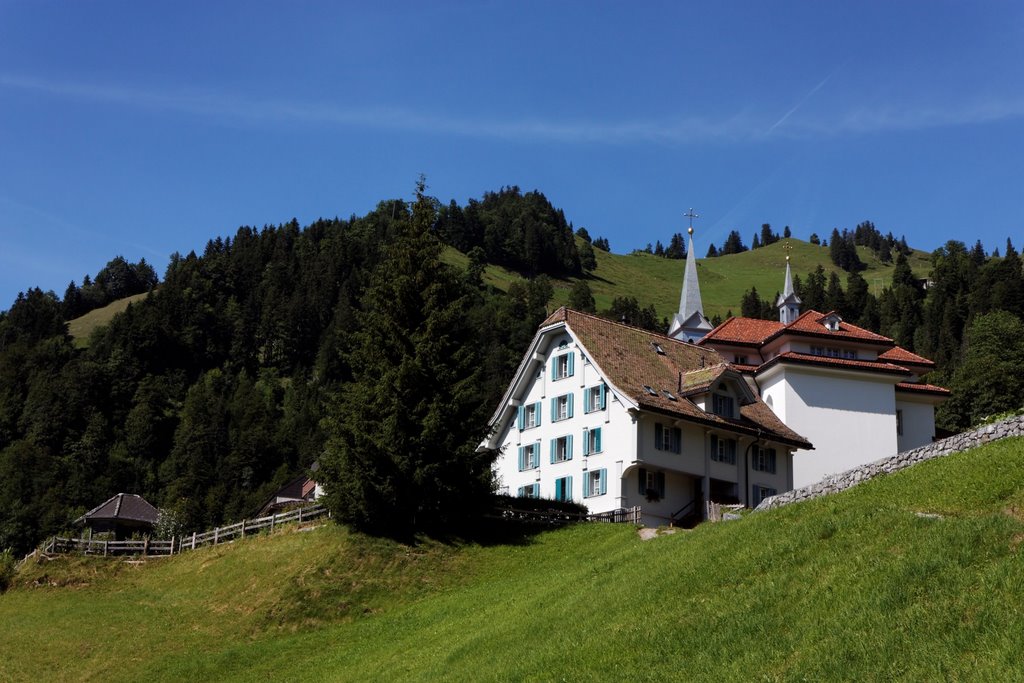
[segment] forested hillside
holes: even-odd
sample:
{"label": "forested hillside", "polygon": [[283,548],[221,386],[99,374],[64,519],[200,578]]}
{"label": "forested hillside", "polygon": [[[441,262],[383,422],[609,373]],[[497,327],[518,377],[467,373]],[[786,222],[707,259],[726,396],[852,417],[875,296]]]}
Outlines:
{"label": "forested hillside", "polygon": [[[451,441],[479,432],[548,309],[559,302],[660,331],[675,306],[682,269],[682,235],[666,235],[670,248],[613,255],[606,240],[575,228],[542,194],[511,187],[459,206],[418,194],[415,203],[389,199],[365,216],[239,229],[232,236],[210,240],[201,254],[174,255],[160,283],[149,265],[116,258],[95,276],[69,286],[63,298],[31,288],[0,316],[0,547],[24,552],[43,536],[66,528],[71,519],[117,492],[136,492],[172,513],[180,529],[189,530],[249,515],[278,487],[328,452],[327,467],[366,471],[366,482],[451,468],[439,460],[420,472],[416,463],[396,463],[401,473],[370,472],[360,457],[408,435],[399,418]],[[1002,256],[950,241],[929,258],[865,224],[830,237],[841,249],[791,238],[799,292],[807,307],[840,311],[846,319],[883,333],[940,364],[930,379],[955,391],[938,416],[943,427],[961,429],[985,415],[1020,406],[1024,392],[1024,277],[1019,256],[1009,240]],[[752,283],[781,283],[782,242],[766,224],[755,246],[701,261],[701,276],[708,313],[775,317],[772,286],[758,293]],[[76,345],[67,332],[67,321],[114,299],[149,292]],[[456,398],[444,404],[410,403],[407,397],[430,393],[438,381]],[[365,491],[350,491],[352,512],[375,517]],[[401,447],[436,454],[425,440],[411,440]]]}

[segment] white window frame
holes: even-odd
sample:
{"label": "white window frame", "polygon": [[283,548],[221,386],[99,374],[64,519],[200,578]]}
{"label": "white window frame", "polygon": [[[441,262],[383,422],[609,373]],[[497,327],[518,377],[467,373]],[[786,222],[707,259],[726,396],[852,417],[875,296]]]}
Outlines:
{"label": "white window frame", "polygon": [[777,495],[777,491],[775,488],[767,487],[756,484],[752,485],[752,499],[751,508],[755,507],[760,504],[763,500],[772,496]]}
{"label": "white window frame", "polygon": [[520,471],[525,471],[535,469],[540,466],[540,442],[535,442],[528,444],[523,444],[523,466]]}
{"label": "white window frame", "polygon": [[540,410],[538,403],[532,403],[524,406],[524,429],[528,429],[536,427],[540,424],[538,419]]}
{"label": "white window frame", "polygon": [[772,474],[776,474],[778,465],[778,453],[777,449],[759,446],[755,446],[752,450],[751,466],[752,470]]}
{"label": "white window frame", "polygon": [[540,498],[539,484],[535,483],[519,487],[517,494],[519,498]]}
{"label": "white window frame", "polygon": [[566,462],[572,459],[570,449],[568,436],[561,436],[554,439],[555,442],[554,463]]}
{"label": "white window frame", "polygon": [[598,470],[591,470],[585,473],[584,477],[584,497],[589,498],[604,495],[601,490],[604,483],[606,489],[607,470],[603,468]]}
{"label": "white window frame", "polygon": [[555,420],[558,421],[569,419],[568,408],[568,395],[564,395],[556,397],[556,407]]}
{"label": "white window frame", "polygon": [[601,435],[601,428],[599,427],[587,429],[586,442],[586,452],[588,455],[602,452],[603,445]]}
{"label": "white window frame", "polygon": [[590,413],[597,412],[603,409],[601,406],[601,391],[603,385],[599,384],[592,387],[588,387],[585,391],[584,398],[584,413]]}

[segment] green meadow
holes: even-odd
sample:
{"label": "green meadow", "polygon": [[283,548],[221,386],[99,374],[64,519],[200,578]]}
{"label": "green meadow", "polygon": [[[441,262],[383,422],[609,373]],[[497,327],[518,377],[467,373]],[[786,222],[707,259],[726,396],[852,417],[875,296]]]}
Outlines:
{"label": "green meadow", "polygon": [[550,531],[507,544],[421,542],[405,544],[356,535],[332,524],[304,532],[290,530],[136,565],[98,558],[65,558],[26,566],[0,602],[0,680],[352,680],[549,681],[1024,680],[1024,440],[1013,439],[919,465],[827,498],[642,540],[632,526],[591,524]]}

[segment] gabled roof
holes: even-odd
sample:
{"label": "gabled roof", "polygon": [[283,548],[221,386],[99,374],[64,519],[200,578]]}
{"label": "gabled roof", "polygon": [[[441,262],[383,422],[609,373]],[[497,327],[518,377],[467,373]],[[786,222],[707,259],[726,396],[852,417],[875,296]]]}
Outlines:
{"label": "gabled roof", "polygon": [[759,347],[783,335],[792,334],[797,336],[852,341],[874,345],[894,345],[893,340],[860,327],[844,321],[840,321],[837,330],[830,330],[824,324],[826,319],[836,314],[831,312],[825,314],[809,309],[787,325],[776,321],[747,318],[731,318],[725,321],[708,333],[699,343],[705,345],[712,343],[727,344]]}
{"label": "gabled roof", "polygon": [[[752,402],[741,407],[739,419],[728,419],[703,410],[686,397],[709,390],[724,374],[732,377],[743,384],[742,376],[715,350],[676,340],[670,337],[561,307],[542,324],[541,333],[547,328],[560,323],[567,325],[611,388],[621,394],[636,406],[691,421],[765,437],[800,448],[812,448],[807,440],[787,427],[762,400],[751,393]],[[645,387],[649,387],[656,393],[652,394]]]}
{"label": "gabled roof", "polygon": [[119,493],[75,520],[74,524],[80,524],[92,521],[116,521],[141,522],[156,525],[159,515],[158,510],[139,495]]}
{"label": "gabled roof", "polygon": [[828,317],[836,315],[834,311],[824,314],[812,310],[808,310],[802,314],[794,321],[785,327],[785,332],[809,336],[854,340],[864,343],[892,345],[894,340],[841,320],[837,330],[833,331],[825,327],[824,322]]}
{"label": "gabled roof", "polygon": [[775,321],[740,317],[734,317],[726,320],[712,330],[698,344],[705,345],[710,342],[748,346],[759,346],[786,327],[783,323]]}

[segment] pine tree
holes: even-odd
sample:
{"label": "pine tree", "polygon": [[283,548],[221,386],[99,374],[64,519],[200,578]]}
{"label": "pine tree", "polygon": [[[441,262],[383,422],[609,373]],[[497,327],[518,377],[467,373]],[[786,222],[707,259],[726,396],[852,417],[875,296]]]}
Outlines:
{"label": "pine tree", "polygon": [[581,279],[575,282],[570,292],[568,304],[570,308],[580,311],[590,313],[596,313],[596,308],[595,301],[589,285],[586,281]]}
{"label": "pine tree", "polygon": [[484,504],[490,491],[490,464],[494,455],[476,452],[486,430],[487,406],[481,399],[481,351],[473,341],[475,333],[465,313],[470,295],[455,271],[440,260],[441,244],[428,232],[435,214],[422,178],[418,181],[411,220],[400,228],[395,240],[385,248],[384,260],[374,271],[364,299],[354,350],[353,379],[338,390],[330,417],[324,421],[330,435],[321,463],[327,502],[339,520],[368,531],[398,535],[451,522]]}

